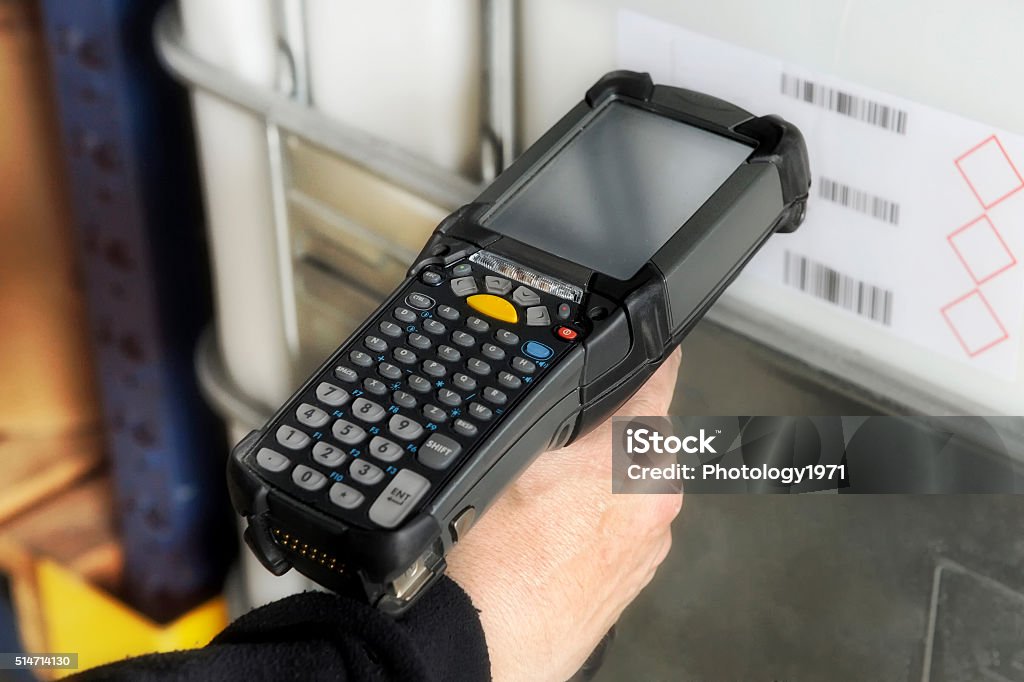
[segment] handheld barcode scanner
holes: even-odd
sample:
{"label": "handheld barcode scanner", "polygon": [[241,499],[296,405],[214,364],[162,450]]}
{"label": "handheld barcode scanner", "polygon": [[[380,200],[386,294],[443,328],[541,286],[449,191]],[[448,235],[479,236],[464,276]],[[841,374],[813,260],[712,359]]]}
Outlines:
{"label": "handheld barcode scanner", "polygon": [[653,84],[648,74],[619,71],[604,76],[579,103],[477,198],[442,221],[420,254],[403,283],[259,431],[249,434],[231,453],[229,475],[232,502],[249,523],[244,537],[261,562],[276,575],[293,567],[327,588],[356,595],[390,614],[403,612],[445,570],[445,555],[500,493],[540,452],[566,445],[606,419],[645,382],[773,232],[795,230],[803,219],[809,187],[808,159],[800,131],[778,117],[757,117],[731,104],[695,92]]}

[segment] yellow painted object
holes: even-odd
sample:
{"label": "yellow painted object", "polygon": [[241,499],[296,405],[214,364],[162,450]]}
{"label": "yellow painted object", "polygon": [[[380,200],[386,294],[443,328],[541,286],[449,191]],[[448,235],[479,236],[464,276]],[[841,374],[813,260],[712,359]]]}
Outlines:
{"label": "yellow painted object", "polygon": [[471,296],[467,298],[467,302],[473,309],[490,317],[509,323],[516,323],[518,319],[518,315],[514,306],[506,300],[497,296],[485,294]]}
{"label": "yellow painted object", "polygon": [[[202,647],[227,625],[229,620],[226,604],[222,596],[212,599],[168,624],[159,624],[141,615],[117,599],[54,562],[42,558],[38,563],[36,575],[38,595],[44,619],[44,628],[47,650],[56,653],[79,653],[79,671],[137,655]],[[77,671],[60,671],[62,677]]]}

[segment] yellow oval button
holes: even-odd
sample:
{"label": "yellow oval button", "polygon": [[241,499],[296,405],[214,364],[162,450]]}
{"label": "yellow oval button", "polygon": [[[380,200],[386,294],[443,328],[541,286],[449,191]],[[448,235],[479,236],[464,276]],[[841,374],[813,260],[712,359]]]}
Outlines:
{"label": "yellow oval button", "polygon": [[471,295],[467,299],[467,303],[475,310],[490,317],[509,323],[516,323],[518,319],[517,311],[511,303],[504,299],[497,296],[487,294]]}

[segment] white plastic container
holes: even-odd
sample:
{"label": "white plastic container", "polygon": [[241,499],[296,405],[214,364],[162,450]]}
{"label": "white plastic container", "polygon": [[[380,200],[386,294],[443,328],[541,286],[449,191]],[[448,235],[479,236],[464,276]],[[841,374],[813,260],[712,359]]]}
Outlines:
{"label": "white plastic container", "polygon": [[660,81],[713,93],[760,113],[779,113],[800,126],[808,138],[814,181],[808,220],[797,234],[775,237],[711,313],[715,318],[913,411],[938,414],[1024,414],[1024,379],[1021,337],[1024,327],[1024,231],[1024,147],[1024,64],[1014,53],[1024,21],[1024,6],[1009,0],[995,0],[982,6],[957,0],[867,0],[855,2],[724,0],[711,4],[645,0],[523,0],[521,36],[523,139],[533,141],[602,73],[615,67],[650,71]]}

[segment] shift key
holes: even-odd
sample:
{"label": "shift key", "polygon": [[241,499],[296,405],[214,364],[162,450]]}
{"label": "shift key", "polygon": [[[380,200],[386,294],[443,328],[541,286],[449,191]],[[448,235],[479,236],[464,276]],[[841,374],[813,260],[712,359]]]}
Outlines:
{"label": "shift key", "polygon": [[368,514],[371,521],[384,528],[394,528],[408,515],[428,490],[430,486],[429,481],[418,473],[408,469],[402,469],[386,486],[370,508]]}

